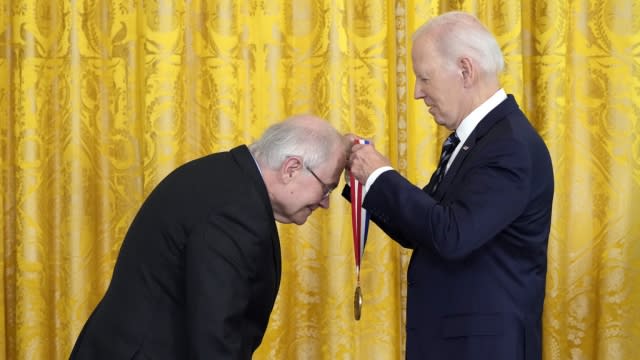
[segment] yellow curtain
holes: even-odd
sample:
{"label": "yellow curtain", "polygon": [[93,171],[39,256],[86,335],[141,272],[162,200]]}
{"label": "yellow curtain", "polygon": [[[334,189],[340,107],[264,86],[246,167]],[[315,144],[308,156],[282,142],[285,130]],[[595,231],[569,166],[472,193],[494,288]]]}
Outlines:
{"label": "yellow curtain", "polygon": [[[556,182],[544,319],[544,359],[629,359],[637,357],[634,344],[640,340],[640,204],[640,7],[635,0],[461,0],[457,1],[371,0],[156,0],[3,0],[0,4],[0,256],[2,294],[0,306],[0,359],[66,359],[86,318],[106,289],[124,233],[145,196],[169,170],[190,159],[254,140],[265,127],[291,114],[309,112],[323,116],[340,130],[370,138],[410,180],[423,185],[433,170],[444,132],[436,127],[421,102],[414,101],[410,54],[410,35],[425,19],[454,8],[473,12],[495,32],[506,56],[505,90],[515,95],[552,150]],[[348,205],[334,193],[330,210],[316,212],[303,227],[281,226],[283,278],[275,309],[256,359],[400,359],[404,350],[405,271],[409,255],[373,225],[363,260],[362,281],[365,302],[361,321],[353,320],[354,262]]]}

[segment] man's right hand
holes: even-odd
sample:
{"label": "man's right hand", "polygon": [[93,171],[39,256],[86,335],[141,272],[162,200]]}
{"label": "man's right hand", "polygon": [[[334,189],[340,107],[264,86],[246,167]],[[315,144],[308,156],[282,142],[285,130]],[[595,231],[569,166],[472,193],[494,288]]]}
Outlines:
{"label": "man's right hand", "polygon": [[368,144],[364,144],[354,143],[351,148],[351,151],[347,165],[347,170],[345,174],[349,173],[353,174],[360,183],[365,184],[371,173],[377,169],[384,166],[390,166],[390,161],[384,156],[377,151],[372,143]]}

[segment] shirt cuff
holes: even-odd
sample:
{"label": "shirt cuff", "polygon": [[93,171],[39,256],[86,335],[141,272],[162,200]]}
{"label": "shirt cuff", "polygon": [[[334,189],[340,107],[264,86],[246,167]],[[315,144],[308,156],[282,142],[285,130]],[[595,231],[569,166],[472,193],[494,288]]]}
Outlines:
{"label": "shirt cuff", "polygon": [[383,166],[373,171],[368,178],[365,185],[365,197],[367,192],[368,192],[370,188],[380,175],[385,172],[394,169],[390,166]]}

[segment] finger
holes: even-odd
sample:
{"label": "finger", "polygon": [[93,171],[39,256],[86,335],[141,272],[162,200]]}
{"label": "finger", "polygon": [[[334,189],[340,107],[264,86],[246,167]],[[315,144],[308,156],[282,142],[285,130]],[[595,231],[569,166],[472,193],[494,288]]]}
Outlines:
{"label": "finger", "polygon": [[344,138],[351,143],[353,143],[359,137],[354,134],[350,133],[347,133],[343,135]]}
{"label": "finger", "polygon": [[352,154],[358,151],[367,146],[368,145],[356,143],[354,144],[353,144],[351,149],[352,153]]}

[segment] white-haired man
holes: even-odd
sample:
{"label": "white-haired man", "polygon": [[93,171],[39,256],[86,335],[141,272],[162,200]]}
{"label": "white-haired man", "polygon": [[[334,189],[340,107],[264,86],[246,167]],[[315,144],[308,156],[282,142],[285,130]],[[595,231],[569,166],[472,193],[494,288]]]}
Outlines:
{"label": "white-haired man", "polygon": [[178,168],[159,183],[142,205],[124,239],[108,290],[86,323],[71,354],[71,359],[249,359],[262,340],[279,287],[281,268],[280,246],[276,222],[302,224],[316,208],[329,208],[329,194],[337,185],[345,165],[347,146],[344,138],[327,122],[312,115],[300,115],[270,127],[256,143],[194,160]]}
{"label": "white-haired man", "polygon": [[370,145],[354,145],[348,165],[350,172],[368,188],[363,205],[376,223],[391,237],[403,246],[413,249],[407,277],[406,359],[500,360],[541,359],[541,320],[545,290],[546,260],[554,185],[551,160],[546,146],[520,109],[514,98],[501,88],[498,77],[503,67],[503,56],[495,38],[474,16],[461,12],[450,12],[434,18],[416,31],[413,40],[412,57],[415,76],[415,99],[422,99],[437,123],[452,132],[444,143],[438,166],[425,188],[416,187],[389,166],[390,162]]}

